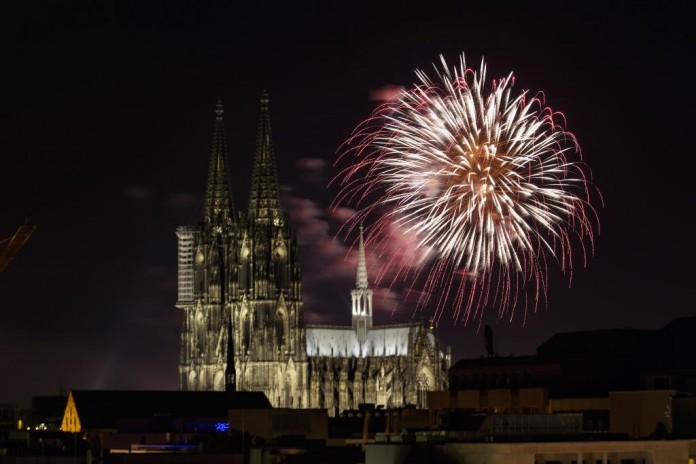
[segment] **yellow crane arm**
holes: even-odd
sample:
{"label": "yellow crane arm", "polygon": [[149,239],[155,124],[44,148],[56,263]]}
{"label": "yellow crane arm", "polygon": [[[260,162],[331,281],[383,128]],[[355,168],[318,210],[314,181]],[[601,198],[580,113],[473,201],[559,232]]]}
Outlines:
{"label": "yellow crane arm", "polygon": [[0,272],[4,271],[16,254],[22,248],[37,227],[28,218],[17,230],[13,236],[9,240],[9,242],[0,254]]}

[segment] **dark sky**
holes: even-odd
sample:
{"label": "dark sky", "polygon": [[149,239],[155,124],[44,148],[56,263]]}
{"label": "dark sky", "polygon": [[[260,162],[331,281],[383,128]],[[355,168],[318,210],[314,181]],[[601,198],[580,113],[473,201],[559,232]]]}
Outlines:
{"label": "dark sky", "polygon": [[[176,226],[197,222],[205,182],[216,98],[223,97],[235,201],[240,210],[246,206],[260,90],[269,89],[275,149],[284,199],[296,224],[303,250],[305,313],[309,322],[349,323],[349,291],[354,281],[350,258],[340,272],[347,249],[331,237],[337,227],[326,212],[334,192],[325,186],[336,173],[332,166],[338,147],[375,106],[369,94],[387,85],[413,85],[415,68],[430,69],[441,53],[453,64],[464,51],[472,66],[485,56],[491,78],[515,71],[517,90],[544,91],[549,105],[565,114],[605,200],[595,254],[587,268],[576,271],[571,289],[553,268],[547,310],[499,324],[490,310],[481,322],[493,324],[498,354],[532,354],[537,346],[556,332],[625,327],[657,329],[679,316],[694,316],[694,196],[689,187],[694,181],[692,66],[694,52],[685,2],[612,2],[608,6],[590,7],[587,2],[429,2],[425,5],[331,2],[302,6],[297,2],[237,6],[230,2],[23,2],[0,15],[0,160],[0,238],[10,236],[28,213],[39,228],[0,278],[0,401],[27,405],[32,395],[59,393],[59,388],[176,388],[181,313],[176,308]],[[465,326],[444,320],[439,325],[444,345],[452,345],[454,360],[483,354],[483,336],[476,323]],[[396,313],[379,312],[378,322],[406,322],[414,309],[402,303]]]}

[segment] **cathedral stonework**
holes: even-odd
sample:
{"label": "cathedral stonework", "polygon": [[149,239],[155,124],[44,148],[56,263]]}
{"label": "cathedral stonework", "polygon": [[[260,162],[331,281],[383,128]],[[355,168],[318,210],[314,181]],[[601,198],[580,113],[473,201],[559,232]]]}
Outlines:
{"label": "cathedral stonework", "polygon": [[361,227],[356,287],[352,292],[352,326],[304,326],[299,252],[295,233],[280,205],[267,96],[264,92],[261,98],[261,109],[248,208],[246,212],[236,213],[232,197],[225,142],[222,103],[218,101],[215,112],[215,124],[202,221],[198,225],[178,227],[178,296],[176,306],[184,311],[179,371],[181,390],[226,390],[263,391],[274,407],[307,408],[325,408],[333,415],[366,402],[393,408],[410,404],[425,408],[425,391],[447,389],[447,373],[451,360],[449,353],[443,354],[436,331],[418,323],[372,326],[372,292],[368,287],[364,245]]}

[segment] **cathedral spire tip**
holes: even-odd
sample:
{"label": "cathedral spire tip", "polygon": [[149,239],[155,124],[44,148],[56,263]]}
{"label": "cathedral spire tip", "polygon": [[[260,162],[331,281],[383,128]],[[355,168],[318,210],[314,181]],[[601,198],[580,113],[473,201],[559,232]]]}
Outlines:
{"label": "cathedral spire tip", "polygon": [[364,231],[362,221],[359,226],[359,238],[358,261],[358,266],[356,280],[356,285],[358,289],[367,289],[368,287],[367,269],[366,264],[365,250],[363,233]]}
{"label": "cathedral spire tip", "polygon": [[217,121],[221,121],[223,119],[224,111],[223,105],[221,97],[218,97],[216,104],[215,112],[216,118]]}
{"label": "cathedral spire tip", "polygon": [[269,98],[268,91],[265,89],[261,91],[260,102],[263,108],[267,108],[269,104]]}

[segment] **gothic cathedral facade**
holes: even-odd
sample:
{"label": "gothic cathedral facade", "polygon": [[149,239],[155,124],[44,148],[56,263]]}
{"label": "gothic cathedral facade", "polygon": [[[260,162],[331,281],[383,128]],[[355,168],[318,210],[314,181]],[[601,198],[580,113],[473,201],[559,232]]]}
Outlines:
{"label": "gothic cathedral facade", "polygon": [[218,101],[215,111],[215,124],[203,213],[199,224],[177,227],[178,249],[178,296],[176,306],[183,311],[179,372],[181,390],[219,390],[230,389],[264,392],[274,407],[305,408],[327,408],[332,415],[343,410],[357,408],[361,402],[397,407],[409,404],[425,406],[425,391],[447,389],[447,372],[451,359],[441,351],[436,331],[416,323],[382,326],[372,325],[372,292],[368,287],[364,247],[361,230],[356,286],[352,293],[352,326],[308,326],[304,324],[299,252],[295,233],[281,207],[271,133],[268,96],[264,93],[262,97],[248,208],[245,212],[236,212],[233,201],[225,140],[222,103]]}

